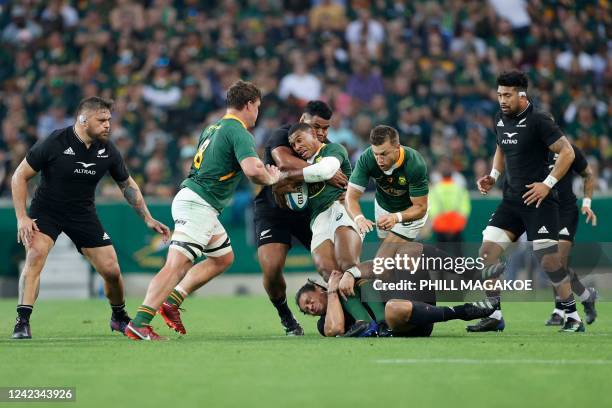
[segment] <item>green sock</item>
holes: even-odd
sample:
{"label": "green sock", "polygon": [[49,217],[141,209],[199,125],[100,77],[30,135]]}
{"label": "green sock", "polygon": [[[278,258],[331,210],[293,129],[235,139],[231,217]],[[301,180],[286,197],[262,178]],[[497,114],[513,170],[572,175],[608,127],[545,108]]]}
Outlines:
{"label": "green sock", "polygon": [[178,306],[177,307],[181,305],[185,298],[178,290],[174,289],[171,293],[166,300],[167,303],[174,305]]}
{"label": "green sock", "polygon": [[355,296],[348,297],[346,301],[341,298],[341,302],[344,310],[352,316],[356,320],[362,320],[368,322],[372,321],[372,319],[364,305],[361,302],[361,298],[360,293],[358,288],[355,288]]}
{"label": "green sock", "polygon": [[373,281],[365,281],[360,287],[363,302],[367,305],[374,315],[376,322],[380,322],[385,320],[385,304],[382,300],[379,292],[373,288]]}
{"label": "green sock", "polygon": [[143,305],[138,308],[137,313],[135,317],[131,322],[134,327],[139,328],[145,325],[149,325],[151,321],[154,317],[156,313],[156,309]]}

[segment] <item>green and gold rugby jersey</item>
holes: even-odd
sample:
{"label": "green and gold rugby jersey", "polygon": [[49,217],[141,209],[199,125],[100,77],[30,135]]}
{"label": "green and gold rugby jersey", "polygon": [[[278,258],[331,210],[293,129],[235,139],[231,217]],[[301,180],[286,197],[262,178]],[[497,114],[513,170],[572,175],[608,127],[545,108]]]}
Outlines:
{"label": "green and gold rugby jersey", "polygon": [[205,129],[200,136],[197,151],[194,158],[188,178],[181,183],[181,187],[186,187],[198,194],[220,213],[228,204],[242,176],[240,162],[244,159],[250,157],[258,157],[253,137],[248,131],[245,124],[236,116],[227,114],[221,120]]}
{"label": "green and gold rugby jersey", "polygon": [[[311,210],[311,225],[319,214],[326,210],[344,193],[343,189],[332,186],[325,181],[314,183],[308,183],[308,205]],[[351,166],[346,149],[342,145],[335,143],[323,144],[321,148],[312,158],[307,161],[310,163],[317,163],[324,157],[335,157],[341,162],[340,170],[349,178],[351,174]]]}
{"label": "green and gold rugby jersey", "polygon": [[426,163],[420,153],[409,147],[401,146],[398,160],[389,171],[383,172],[378,165],[371,147],[365,150],[358,160],[349,181],[351,186],[363,192],[368,185],[370,177],[374,178],[376,183],[376,200],[383,209],[391,213],[403,211],[412,206],[410,198],[428,195],[428,176]]}

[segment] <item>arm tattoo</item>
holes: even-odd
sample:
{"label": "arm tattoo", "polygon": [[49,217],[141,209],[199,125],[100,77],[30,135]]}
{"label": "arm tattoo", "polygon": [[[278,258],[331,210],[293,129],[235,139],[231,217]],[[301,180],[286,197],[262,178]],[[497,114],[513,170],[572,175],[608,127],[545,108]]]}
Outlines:
{"label": "arm tattoo", "polygon": [[587,168],[580,174],[583,178],[584,185],[583,186],[583,193],[585,198],[590,198],[593,196],[593,192],[595,183],[595,180],[594,175],[589,165]]}
{"label": "arm tattoo", "polygon": [[118,185],[122,192],[126,200],[134,209],[141,218],[145,218],[147,214],[146,206],[140,190],[132,185],[129,178],[123,182],[119,182]]}
{"label": "arm tattoo", "polygon": [[[569,142],[565,136],[563,136],[555,142],[551,145],[550,144],[549,149],[555,153],[559,153],[564,146],[568,144],[569,144]],[[570,147],[571,149],[571,144]]]}

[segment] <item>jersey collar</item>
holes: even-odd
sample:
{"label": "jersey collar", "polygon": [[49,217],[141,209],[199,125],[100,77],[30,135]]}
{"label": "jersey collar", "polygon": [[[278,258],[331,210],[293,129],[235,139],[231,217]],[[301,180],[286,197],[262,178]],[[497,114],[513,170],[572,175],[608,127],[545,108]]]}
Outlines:
{"label": "jersey collar", "polygon": [[396,169],[402,166],[405,160],[405,152],[404,147],[400,145],[400,153],[398,159],[390,169],[382,172],[387,175],[391,175],[395,169]]}
{"label": "jersey collar", "polygon": [[327,144],[323,143],[322,144],[315,154],[310,158],[306,161],[311,164],[312,164],[317,156],[318,156],[320,152],[326,145]]}
{"label": "jersey collar", "polygon": [[235,115],[231,114],[225,114],[222,119],[232,119],[237,120],[245,129],[249,129],[248,128],[244,122],[239,118]]}

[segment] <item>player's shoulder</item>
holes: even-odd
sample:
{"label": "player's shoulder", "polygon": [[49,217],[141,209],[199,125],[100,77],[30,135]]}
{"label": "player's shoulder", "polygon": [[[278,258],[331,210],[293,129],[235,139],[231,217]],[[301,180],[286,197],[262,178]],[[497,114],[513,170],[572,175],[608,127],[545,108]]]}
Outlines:
{"label": "player's shoulder", "polygon": [[339,153],[348,157],[348,153],[346,149],[343,145],[339,143],[335,143],[331,142],[332,143],[326,143],[321,152],[324,155],[337,154]]}
{"label": "player's shoulder", "polygon": [[540,108],[534,107],[528,114],[529,117],[536,120],[537,121],[555,121],[554,116],[549,112]]}
{"label": "player's shoulder", "polygon": [[290,129],[292,125],[290,124],[284,124],[278,128],[274,129],[271,133],[266,142],[267,147],[274,148],[283,145],[289,146],[288,138]]}
{"label": "player's shoulder", "polygon": [[55,146],[59,148],[60,147],[67,144],[69,138],[75,136],[72,134],[73,130],[72,126],[64,128],[54,130],[50,135],[36,143],[38,145],[44,145],[45,149],[51,149]]}

